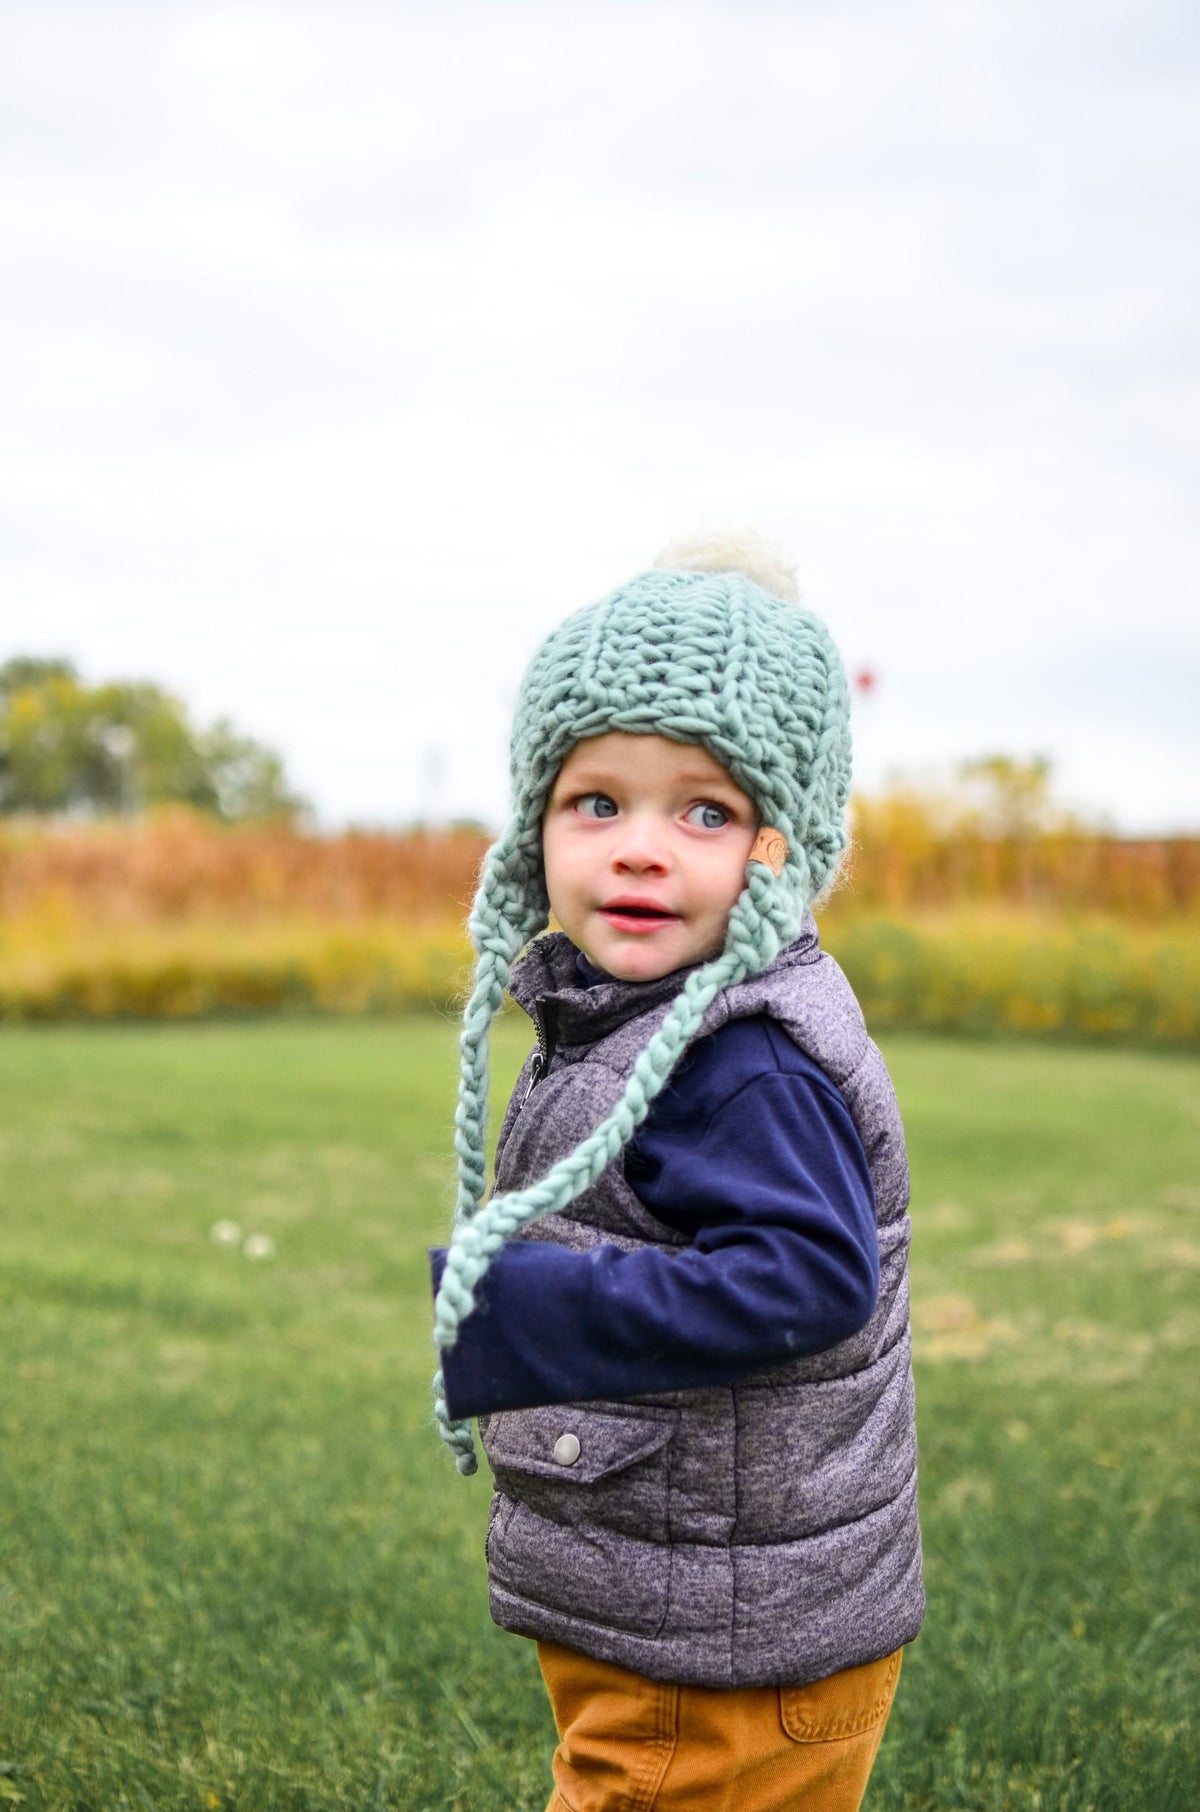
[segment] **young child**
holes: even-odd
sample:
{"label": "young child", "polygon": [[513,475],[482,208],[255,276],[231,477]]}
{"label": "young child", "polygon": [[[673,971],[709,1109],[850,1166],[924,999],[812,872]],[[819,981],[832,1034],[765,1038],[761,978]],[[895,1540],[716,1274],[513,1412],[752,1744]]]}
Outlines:
{"label": "young child", "polygon": [[[492,1616],[505,1628],[536,1639],[558,1731],[553,1812],[853,1811],[859,1805],[892,1701],[903,1648],[923,1618],[907,1286],[908,1176],[901,1124],[887,1073],[844,976],[820,949],[809,906],[832,884],[844,846],[850,759],[847,682],[827,630],[796,603],[794,573],[755,537],[675,543],[652,569],[559,626],[534,657],[519,695],[512,742],[513,819],[486,859],[471,921],[479,961],[464,1024],[456,1139],[460,1186],[452,1245],[435,1254],[438,1419],[464,1473],[476,1469],[468,1418],[476,1415],[495,1483],[488,1540]],[[538,1031],[501,1128],[494,1196],[484,1203],[488,1027],[507,986]],[[551,909],[563,930],[538,939]]]}

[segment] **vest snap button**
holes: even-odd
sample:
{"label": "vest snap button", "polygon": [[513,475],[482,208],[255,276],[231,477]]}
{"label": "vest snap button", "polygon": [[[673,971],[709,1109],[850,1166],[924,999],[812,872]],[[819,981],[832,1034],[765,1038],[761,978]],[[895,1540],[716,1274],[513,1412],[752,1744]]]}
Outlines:
{"label": "vest snap button", "polygon": [[578,1437],[573,1433],[568,1432],[561,1435],[554,1444],[553,1457],[556,1463],[566,1466],[573,1465],[580,1456],[581,1446]]}

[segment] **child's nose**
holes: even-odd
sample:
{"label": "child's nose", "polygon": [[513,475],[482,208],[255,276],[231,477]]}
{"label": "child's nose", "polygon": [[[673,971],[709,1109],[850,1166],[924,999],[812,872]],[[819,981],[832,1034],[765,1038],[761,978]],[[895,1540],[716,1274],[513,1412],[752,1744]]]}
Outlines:
{"label": "child's nose", "polygon": [[623,834],[612,850],[613,868],[634,872],[666,871],[668,864],[665,842],[655,823],[633,813],[625,819],[622,826]]}

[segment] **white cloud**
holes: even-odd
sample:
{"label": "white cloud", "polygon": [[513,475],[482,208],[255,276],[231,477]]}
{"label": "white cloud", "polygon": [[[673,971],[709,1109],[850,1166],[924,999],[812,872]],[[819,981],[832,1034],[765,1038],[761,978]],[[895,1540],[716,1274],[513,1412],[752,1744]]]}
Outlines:
{"label": "white cloud", "polygon": [[[654,0],[623,4],[294,4],[10,3],[0,13],[0,104],[9,126],[0,172],[0,383],[0,651],[71,651],[93,672],[145,672],[276,742],[329,817],[397,818],[429,806],[430,749],[445,750],[442,806],[494,816],[502,810],[504,717],[524,657],[550,622],[639,566],[670,534],[704,516],[757,520],[797,551],[804,589],[858,663],[883,674],[875,731],[860,737],[863,774],[992,747],[1051,747],[1070,782],[1127,824],[1200,824],[1199,734],[1156,702],[1192,642],[1200,532],[1195,522],[1198,70],[1196,27],[1169,3],[920,5],[909,10]],[[1148,638],[1161,658],[1141,664],[1120,758],[1062,700],[1067,669],[1096,687]],[[999,663],[1024,675],[1018,687],[985,684]]]}

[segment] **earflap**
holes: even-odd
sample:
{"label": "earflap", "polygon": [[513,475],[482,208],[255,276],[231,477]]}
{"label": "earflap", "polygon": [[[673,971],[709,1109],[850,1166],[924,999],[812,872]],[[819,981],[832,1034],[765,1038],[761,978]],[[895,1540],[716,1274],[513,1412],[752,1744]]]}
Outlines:
{"label": "earflap", "polygon": [[511,966],[527,942],[547,925],[549,911],[540,857],[540,827],[535,825],[531,838],[521,819],[514,819],[504,834],[488,851],[468,923],[476,954],[473,989],[464,1012],[459,1042],[460,1070],[454,1141],[459,1175],[454,1223],[470,1218],[477,1210],[486,1189],[486,1140],[489,1082],[489,1029],[502,1004]]}
{"label": "earflap", "polygon": [[[501,1005],[513,962],[530,939],[546,927],[549,911],[541,860],[539,823],[530,828],[518,816],[486,854],[468,925],[476,955],[473,988],[464,1012],[459,1042],[460,1070],[454,1134],[458,1182],[454,1216],[455,1228],[470,1222],[479,1211],[487,1183],[486,1150],[489,1085],[490,1026]],[[452,1420],[446,1406],[442,1373],[438,1371],[431,1382],[440,1436],[455,1453],[457,1469],[466,1476],[476,1471],[478,1465],[469,1423]]]}

